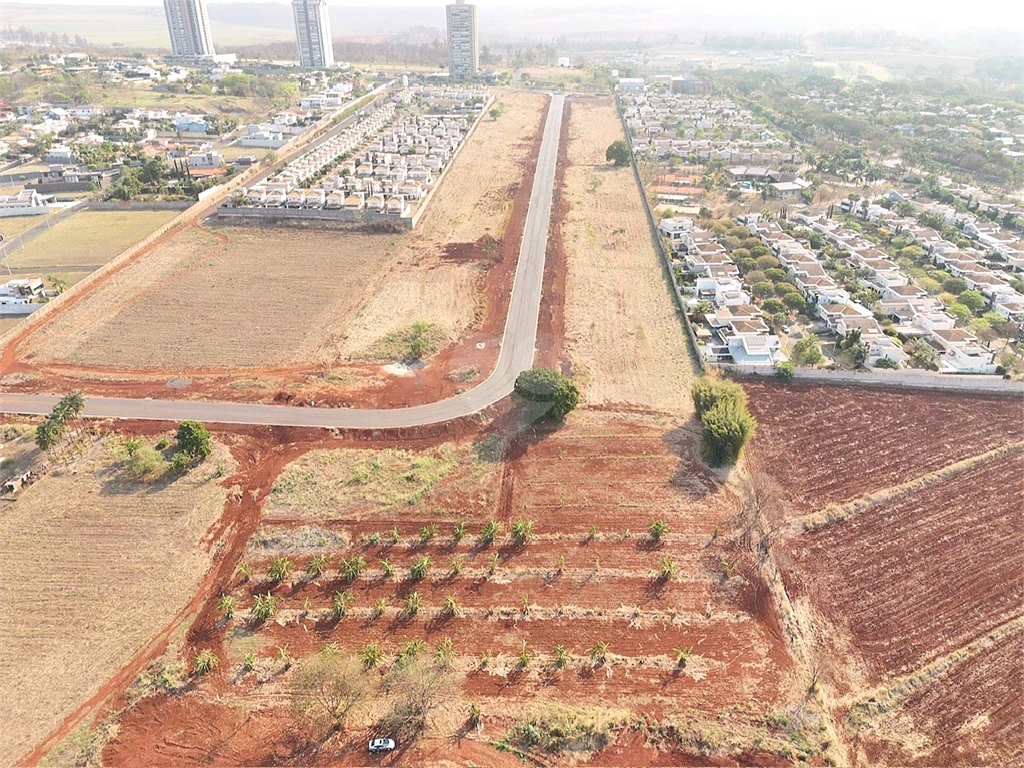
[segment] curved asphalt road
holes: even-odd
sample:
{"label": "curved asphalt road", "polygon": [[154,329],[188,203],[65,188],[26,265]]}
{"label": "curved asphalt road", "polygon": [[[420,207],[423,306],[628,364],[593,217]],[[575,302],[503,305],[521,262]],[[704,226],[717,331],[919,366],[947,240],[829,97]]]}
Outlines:
{"label": "curved asphalt road", "polygon": [[[509,395],[520,372],[532,366],[534,356],[564,97],[553,95],[547,115],[499,357],[494,372],[477,387],[453,398],[421,406],[393,409],[333,409],[234,403],[90,397],[84,413],[90,417],[179,421],[189,419],[213,423],[312,427],[381,429],[419,426],[447,421],[477,412]],[[0,394],[0,412],[38,415],[48,413],[59,398],[51,395]]]}

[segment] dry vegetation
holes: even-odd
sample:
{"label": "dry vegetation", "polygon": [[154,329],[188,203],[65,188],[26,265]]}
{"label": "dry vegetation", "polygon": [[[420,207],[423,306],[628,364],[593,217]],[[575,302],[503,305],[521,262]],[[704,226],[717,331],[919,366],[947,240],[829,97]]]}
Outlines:
{"label": "dry vegetation", "polygon": [[485,115],[432,200],[414,235],[402,239],[389,270],[381,273],[372,290],[367,290],[357,311],[345,321],[344,329],[333,329],[342,356],[354,356],[386,334],[423,319],[445,328],[452,339],[457,338],[474,322],[474,310],[481,298],[475,290],[479,263],[460,263],[445,258],[445,247],[465,243],[473,245],[485,237],[502,240],[515,194],[522,184],[526,162],[542,122],[545,99],[541,94],[498,91],[497,103],[502,112],[497,121]]}
{"label": "dry vegetation", "polygon": [[[65,468],[60,465],[19,495],[16,501],[5,501],[0,516],[0,677],[3,681],[2,730],[0,737],[0,762],[10,766],[48,735],[77,705],[100,688],[186,604],[208,569],[212,552],[205,537],[222,510],[228,491],[214,477],[219,463],[227,473],[234,463],[221,445],[206,462],[183,477],[153,485],[127,481],[120,468],[123,458],[118,439],[97,437],[84,455]],[[23,453],[9,443],[3,451]],[[17,443],[32,443],[30,434]]]}
{"label": "dry vegetation", "polygon": [[64,219],[27,243],[24,249],[12,250],[7,260],[12,268],[36,268],[53,271],[63,267],[77,265],[100,266],[143,238],[176,215],[178,211],[83,211]]}
{"label": "dry vegetation", "polygon": [[688,395],[693,369],[680,319],[676,315],[651,237],[639,190],[630,169],[614,169],[605,160],[605,150],[612,141],[623,138],[621,125],[611,100],[573,100],[569,124],[568,164],[563,194],[569,208],[561,228],[568,257],[568,269],[565,314],[567,344],[576,374],[582,380],[584,404],[602,405],[626,403],[678,414],[688,414],[692,407]]}
{"label": "dry vegetation", "polygon": [[444,341],[459,339],[477,320],[482,297],[478,282],[486,252],[471,260],[447,258],[446,245],[501,239],[534,137],[540,127],[544,98],[537,94],[502,93],[502,114],[496,121],[486,116],[459,156],[415,232],[395,234],[254,227],[194,228],[179,234],[110,279],[31,336],[20,350],[24,362],[146,370],[189,370],[310,365],[327,367],[359,358],[389,334],[423,320],[442,330]]}

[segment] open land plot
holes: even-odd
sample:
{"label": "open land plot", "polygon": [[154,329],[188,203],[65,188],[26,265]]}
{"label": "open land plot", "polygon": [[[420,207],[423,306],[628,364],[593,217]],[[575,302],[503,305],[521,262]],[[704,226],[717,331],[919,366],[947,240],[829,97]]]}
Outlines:
{"label": "open land plot", "polygon": [[[1019,643],[1024,620],[1024,602],[1021,504],[1024,499],[1024,468],[1020,429],[1022,406],[1019,399],[952,393],[894,392],[869,389],[748,383],[746,389],[761,426],[746,458],[749,471],[774,477],[778,511],[770,511],[776,531],[775,559],[799,630],[809,648],[806,654],[817,671],[850,760],[875,763],[935,765],[974,764],[1019,765],[1024,718],[1020,688],[993,683],[980,695],[976,682],[982,675],[994,680],[1019,679]],[[1018,657],[1011,661],[1003,645],[1012,638]]]}
{"label": "open land plot", "polygon": [[[809,738],[821,749],[817,728],[792,725],[782,714],[798,706],[802,691],[783,640],[769,614],[751,612],[751,585],[741,574],[722,574],[714,526],[729,527],[738,502],[716,476],[695,466],[693,441],[662,417],[577,413],[561,431],[515,437],[504,464],[466,460],[412,503],[399,494],[417,461],[460,457],[482,445],[447,444],[414,452],[355,448],[316,452],[285,467],[268,498],[266,519],[242,556],[251,576],[236,576],[225,586],[238,605],[234,617],[217,623],[215,646],[222,662],[217,674],[188,694],[148,698],[123,715],[117,735],[104,751],[105,764],[195,765],[198,759],[249,765],[293,760],[318,764],[355,764],[365,761],[363,741],[402,697],[403,664],[395,660],[404,648],[420,649],[420,662],[443,677],[421,738],[404,742],[396,763],[507,764],[492,743],[505,739],[530,762],[557,759],[615,765],[624,751],[640,762],[753,760],[765,764],[789,761]],[[289,691],[322,648],[333,642],[342,658],[377,643],[384,657],[360,678],[374,689],[347,718],[344,730],[312,753],[291,725]],[[543,731],[566,717],[582,738],[559,747],[522,743],[520,731],[532,717]],[[248,612],[259,594],[279,598],[274,619],[253,623]],[[278,583],[267,572],[281,556],[294,563],[294,572]],[[515,519],[535,522],[527,541],[517,544],[512,534]],[[657,516],[670,528],[657,543],[643,529]],[[481,709],[481,728],[465,726],[470,701]],[[492,518],[501,525],[492,542],[483,537],[484,525]],[[665,558],[675,565],[667,578],[657,576]],[[634,726],[642,720],[650,724],[646,738]],[[287,669],[279,648],[297,660]],[[555,662],[557,647],[565,648],[564,664]],[[418,562],[427,569],[421,579],[412,573]],[[455,535],[457,521],[465,521],[464,536]],[[423,476],[407,485],[416,494]],[[589,487],[575,488],[582,472]],[[680,664],[675,648],[690,655]],[[207,693],[217,688],[220,705]]]}
{"label": "open land plot", "polygon": [[[121,468],[123,461],[115,439],[94,438],[85,454],[66,467],[56,468],[22,491],[16,501],[5,502],[0,520],[0,676],[3,686],[0,762],[11,766],[51,732],[84,700],[99,689],[187,603],[206,573],[212,558],[208,530],[221,513],[230,490],[212,477],[219,462],[228,473],[234,463],[225,447],[218,445],[207,462],[182,477],[149,485],[123,479]],[[17,441],[32,445],[31,434]]]}
{"label": "open land plot", "polygon": [[59,271],[61,267],[81,265],[101,266],[177,215],[177,211],[81,211],[57,223],[28,242],[24,248],[11,251],[7,260],[10,268],[35,268]]}
{"label": "open land plot", "polygon": [[562,200],[568,205],[560,228],[567,258],[565,317],[566,348],[583,385],[583,403],[604,406],[624,403],[682,415],[692,412],[689,390],[694,372],[681,322],[674,309],[651,236],[639,191],[630,168],[614,169],[604,160],[607,146],[624,135],[614,105],[609,99],[571,100],[567,154]]}
{"label": "open land plot", "polygon": [[[4,236],[5,241],[11,241],[37,225],[52,219],[56,212],[33,216],[16,216],[0,218],[0,235]],[[15,194],[21,189],[20,187],[4,194]],[[11,254],[15,253],[12,249]]]}
{"label": "open land plot", "polygon": [[483,117],[433,197],[416,231],[402,240],[392,264],[346,324],[339,350],[342,356],[352,357],[384,336],[417,321],[426,320],[444,326],[453,341],[476,321],[475,312],[483,300],[478,283],[482,268],[493,267],[494,259],[514,259],[518,253],[518,242],[504,249],[499,246],[508,233],[514,198],[525,180],[526,167],[543,123],[547,98],[540,94],[498,90],[495,101],[502,114],[496,119]]}
{"label": "open land plot", "polygon": [[[31,335],[20,350],[25,361],[126,370],[195,371],[275,366],[331,366],[362,358],[381,339],[417,321],[430,321],[448,343],[459,338],[480,319],[482,267],[496,258],[476,241],[503,238],[513,199],[540,124],[544,99],[536,94],[502,94],[503,113],[496,121],[486,118],[463,149],[416,232],[399,234],[250,227],[194,228],[178,234],[114,275]],[[449,249],[465,242],[477,248],[472,258],[449,258]]]}
{"label": "open land plot", "polygon": [[865,388],[744,382],[750,399],[750,409],[760,424],[748,452],[750,467],[768,473],[786,490],[788,513],[805,514],[910,481],[954,463],[1020,440],[1024,403],[1013,397],[990,397],[953,392],[873,391]]}

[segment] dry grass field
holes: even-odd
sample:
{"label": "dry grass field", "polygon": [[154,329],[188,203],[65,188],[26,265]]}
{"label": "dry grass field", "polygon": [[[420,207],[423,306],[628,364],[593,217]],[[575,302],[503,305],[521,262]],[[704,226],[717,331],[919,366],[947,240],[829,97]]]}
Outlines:
{"label": "dry grass field", "polygon": [[432,200],[414,235],[402,240],[393,263],[348,322],[339,347],[343,356],[352,356],[384,335],[422,319],[445,327],[454,340],[472,323],[478,298],[474,286],[480,267],[475,263],[459,263],[445,258],[445,246],[478,242],[485,237],[502,240],[515,193],[523,181],[525,163],[544,118],[545,97],[534,93],[499,91],[496,104],[503,112],[497,120],[484,117]]}
{"label": "dry grass field", "polygon": [[65,266],[74,265],[100,266],[143,238],[176,215],[177,211],[81,211],[63,220],[27,243],[23,248],[9,253],[8,262],[12,268],[36,268],[53,271]]}
{"label": "dry grass field", "polygon": [[20,351],[23,362],[137,370],[191,370],[308,365],[329,366],[354,359],[388,334],[422,320],[440,327],[450,342],[461,337],[476,320],[482,297],[478,283],[483,256],[471,259],[449,258],[445,247],[502,236],[534,137],[541,125],[543,95],[503,93],[499,100],[504,111],[496,121],[485,117],[437,192],[417,231],[400,234],[370,234],[365,232],[233,227],[187,230],[113,276],[28,338]]}
{"label": "dry grass field", "polygon": [[[26,231],[39,224],[52,218],[54,213],[34,216],[22,216],[6,217],[0,218],[0,234],[7,240],[13,240]],[[21,188],[21,186],[10,191],[0,192],[0,194],[16,194]]]}
{"label": "dry grass field", "polygon": [[565,314],[566,345],[582,384],[584,403],[594,405],[625,403],[684,415],[691,409],[689,389],[694,374],[683,329],[675,312],[651,238],[640,195],[630,168],[614,169],[605,160],[605,150],[612,141],[624,138],[614,104],[609,100],[573,100],[570,113],[568,159],[562,198],[569,204],[562,231],[568,262]]}
{"label": "dry grass field", "polygon": [[[86,453],[67,468],[58,467],[0,509],[0,678],[3,682],[0,740],[0,764],[12,765],[55,729],[78,704],[99,689],[189,601],[210,565],[211,552],[205,539],[210,526],[220,515],[229,490],[213,477],[219,462],[229,474],[234,463],[225,447],[220,445],[206,462],[177,480],[146,485],[123,479],[117,438],[92,441]],[[18,454],[18,444],[31,444],[31,434],[3,447],[6,455]]]}
{"label": "dry grass field", "polygon": [[39,361],[131,369],[194,369],[278,365],[309,357],[321,347],[324,327],[356,306],[369,274],[392,254],[398,235],[345,235],[331,232],[245,228],[218,230],[191,228],[118,273],[29,338],[23,352]]}

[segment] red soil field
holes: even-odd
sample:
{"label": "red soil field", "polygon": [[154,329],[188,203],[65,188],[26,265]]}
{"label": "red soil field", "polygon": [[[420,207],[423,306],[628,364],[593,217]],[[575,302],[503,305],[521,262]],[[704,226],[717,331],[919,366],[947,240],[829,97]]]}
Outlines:
{"label": "red soil field", "polygon": [[875,685],[894,675],[902,675],[965,644],[1024,612],[1024,548],[1024,521],[1021,516],[1021,500],[1024,496],[1024,456],[1015,453],[985,462],[961,474],[936,483],[898,501],[887,503],[843,521],[795,538],[785,547],[792,568],[788,581],[792,593],[809,595],[817,609],[847,632],[872,673],[869,682]]}
{"label": "red soil field", "polygon": [[909,718],[913,731],[924,736],[927,746],[912,750],[907,749],[904,734],[886,738],[874,732],[867,732],[861,741],[861,748],[872,764],[895,764],[912,766],[955,765],[1024,766],[1024,724],[1021,714],[1024,709],[1024,651],[1020,631],[1011,633],[996,645],[962,662],[948,673],[910,695],[901,706],[881,723],[883,733],[891,720]]}
{"label": "red soil field", "polygon": [[[123,715],[118,735],[103,753],[107,765],[210,765],[283,763],[356,764],[367,761],[360,735],[332,740],[320,753],[310,755],[288,727],[287,700],[280,683],[238,675],[242,654],[253,651],[270,664],[279,646],[298,659],[334,641],[350,653],[374,641],[392,658],[408,639],[422,638],[429,650],[447,637],[454,643],[463,699],[478,702],[486,717],[485,739],[497,739],[514,723],[516,707],[535,700],[616,707],[655,717],[687,707],[715,718],[738,707],[746,723],[761,725],[771,709],[786,710],[799,693],[792,661],[770,609],[763,620],[749,611],[752,585],[739,574],[726,578],[718,569],[725,552],[710,532],[728,526],[738,502],[711,472],[696,470],[693,440],[651,417],[586,414],[558,431],[525,437],[514,443],[495,492],[505,528],[489,548],[478,545],[481,524],[496,512],[448,491],[444,510],[431,510],[431,520],[402,516],[397,545],[365,543],[373,533],[389,531],[391,522],[346,518],[344,509],[327,527],[353,544],[323,551],[333,556],[329,572],[315,580],[301,575],[314,551],[252,550],[242,558],[255,569],[251,582],[233,576],[227,588],[239,601],[235,618],[201,634],[222,658],[221,669],[184,695],[148,699]],[[508,758],[479,742],[475,759],[462,752],[470,740],[427,740],[395,758],[402,764],[439,760],[500,765]],[[688,764],[785,763],[772,754],[700,756],[639,746],[627,762]],[[469,535],[456,545],[446,524],[425,546],[414,540],[420,524],[461,517],[469,521]],[[255,594],[269,591],[281,599],[277,618],[252,626],[246,614]],[[269,562],[283,552],[296,563],[295,577],[276,586],[264,575]],[[520,515],[536,520],[533,540],[520,548],[511,544],[507,523]],[[341,557],[363,555],[368,570],[350,583],[336,573]],[[330,616],[331,596],[346,589],[356,597],[346,617]],[[407,570],[414,559],[425,554],[434,562],[426,580],[410,581]],[[644,529],[655,517],[667,521],[670,531],[660,544],[651,544]],[[554,645],[563,644],[574,658],[569,668],[557,671],[550,666]],[[654,578],[663,555],[676,561],[676,575],[666,584]],[[607,663],[595,668],[586,654],[597,642],[609,642]],[[524,640],[535,657],[529,669],[516,673],[514,660]],[[414,590],[423,597],[422,608],[411,618],[402,611],[403,598]],[[685,670],[675,667],[675,647],[692,647],[694,655]],[[461,616],[441,615],[447,595],[456,597]],[[501,563],[492,577],[485,573],[492,552],[501,552]],[[383,596],[389,605],[383,616],[374,617],[369,609]],[[449,573],[453,555],[466,559],[461,575]],[[378,562],[386,556],[396,573],[385,580]],[[275,519],[260,530],[272,534],[288,527]],[[209,700],[217,694],[236,705],[215,707]],[[490,654],[488,669],[478,669],[480,654]],[[593,764],[610,764],[599,753]],[[599,526],[591,538],[590,520]]]}
{"label": "red soil field", "polygon": [[912,479],[955,462],[1023,438],[1024,402],[1018,397],[989,397],[962,393],[879,390],[870,388],[764,382],[743,382],[750,398],[750,409],[758,421],[758,430],[747,454],[751,467],[769,473],[784,489],[790,501],[790,511],[798,515],[817,510],[828,504],[847,501]]}

